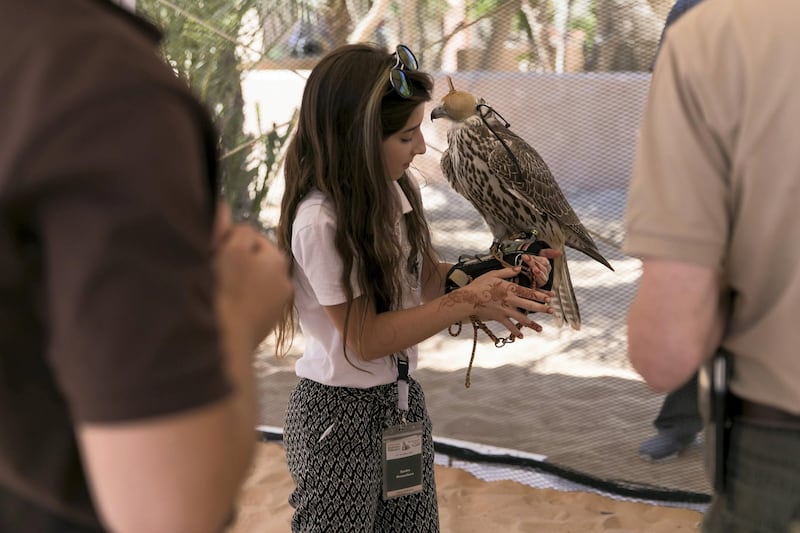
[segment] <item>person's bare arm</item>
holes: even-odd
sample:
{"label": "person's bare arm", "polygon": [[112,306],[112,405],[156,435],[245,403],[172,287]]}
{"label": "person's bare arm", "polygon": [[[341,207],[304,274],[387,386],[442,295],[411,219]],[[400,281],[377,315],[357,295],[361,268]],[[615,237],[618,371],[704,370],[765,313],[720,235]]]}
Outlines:
{"label": "person's bare arm", "polygon": [[240,391],[224,401],[186,413],[150,420],[112,425],[84,424],[78,428],[79,439],[96,504],[103,523],[113,531],[121,533],[219,532],[233,512],[232,502],[251,459],[254,442],[251,409],[245,400],[247,393]]}
{"label": "person's bare arm", "polygon": [[654,390],[663,392],[672,390],[686,382],[702,363],[716,349],[722,336],[723,320],[720,304],[719,274],[711,268],[682,262],[645,258],[642,265],[642,272],[639,288],[628,312],[628,356],[634,367]]}
{"label": "person's bare arm", "polygon": [[[496,320],[521,339],[523,335],[512,321],[541,332],[539,325],[516,308],[522,308],[529,311],[550,313],[549,300],[552,296],[551,292],[523,288],[504,280],[517,274],[514,269],[507,268],[484,274],[465,287],[439,297],[420,306],[408,309],[379,313],[369,308],[362,328],[361,314],[364,303],[363,296],[354,300],[348,327],[347,343],[349,348],[365,360],[377,359],[407,348],[424,340],[437,333],[453,323],[475,314],[483,321]],[[340,333],[345,331],[346,304],[323,307]]]}
{"label": "person's bare arm", "polygon": [[452,263],[440,262],[431,259],[436,257],[432,251],[430,254],[425,256],[422,273],[422,298],[423,302],[429,302],[442,295],[444,292],[445,281],[447,273],[452,266]]}
{"label": "person's bare arm", "polygon": [[252,355],[259,342],[277,323],[284,305],[292,292],[284,255],[252,228],[240,226],[223,232],[216,262],[216,273],[218,282],[217,307],[227,359],[228,374],[234,388],[233,394],[222,401],[188,411],[152,419],[111,424],[82,424],[78,429],[79,440],[96,502],[104,522],[114,531],[122,533],[192,533],[219,532],[231,515],[236,495],[250,463],[255,442],[253,430],[256,423],[257,405],[252,367]]}

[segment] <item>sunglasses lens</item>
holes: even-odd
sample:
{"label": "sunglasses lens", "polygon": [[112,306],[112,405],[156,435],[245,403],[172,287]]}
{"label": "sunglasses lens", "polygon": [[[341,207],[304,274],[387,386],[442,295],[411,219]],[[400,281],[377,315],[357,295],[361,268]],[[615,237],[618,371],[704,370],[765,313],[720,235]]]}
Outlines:
{"label": "sunglasses lens", "polygon": [[400,96],[404,98],[409,98],[411,95],[411,89],[408,83],[408,81],[403,71],[396,69],[392,69],[390,73],[390,82],[395,92]]}
{"label": "sunglasses lens", "polygon": [[416,59],[414,55],[407,46],[403,45],[398,45],[396,49],[397,56],[401,64],[408,70],[413,71],[418,69],[418,64]]}

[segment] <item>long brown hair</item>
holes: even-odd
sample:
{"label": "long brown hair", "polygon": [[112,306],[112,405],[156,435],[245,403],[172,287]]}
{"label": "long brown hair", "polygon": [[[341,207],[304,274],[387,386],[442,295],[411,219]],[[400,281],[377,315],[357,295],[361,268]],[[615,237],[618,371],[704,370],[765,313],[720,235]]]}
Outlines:
{"label": "long brown hair", "polygon": [[[343,262],[341,283],[347,296],[347,304],[343,350],[347,344],[346,334],[351,314],[354,290],[350,281],[350,273],[355,266],[359,292],[369,306],[379,313],[400,308],[403,294],[404,271],[421,268],[416,258],[426,257],[432,261],[430,231],[424,217],[418,189],[405,174],[398,181],[414,210],[404,216],[411,250],[408,261],[404,261],[395,228],[399,208],[390,178],[385,169],[381,150],[383,140],[402,129],[416,108],[431,99],[433,82],[430,76],[420,71],[404,71],[413,91],[409,98],[401,98],[389,85],[389,73],[396,56],[368,43],[340,46],[328,54],[314,67],[305,86],[296,133],[288,148],[284,167],[285,185],[277,234],[279,246],[291,255],[292,226],[299,203],[314,187],[322,192],[332,204],[337,222],[334,244]],[[293,306],[289,306],[278,329],[277,353],[281,356],[288,351],[294,332]],[[357,318],[364,324],[364,315]]]}

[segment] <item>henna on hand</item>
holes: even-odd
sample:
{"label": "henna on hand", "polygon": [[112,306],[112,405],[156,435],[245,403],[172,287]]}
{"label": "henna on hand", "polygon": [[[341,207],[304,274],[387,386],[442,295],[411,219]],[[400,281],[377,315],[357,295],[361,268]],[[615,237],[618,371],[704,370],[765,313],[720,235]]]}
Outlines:
{"label": "henna on hand", "polygon": [[514,293],[518,295],[523,298],[541,303],[549,303],[551,298],[547,297],[542,298],[538,296],[543,292],[541,290],[520,286],[518,285],[512,285],[509,290],[509,292]]}
{"label": "henna on hand", "polygon": [[502,302],[515,285],[511,284],[503,288],[503,282],[499,280],[490,285],[488,288],[478,293],[473,290],[459,290],[448,293],[443,297],[439,305],[440,309],[447,307],[451,307],[461,303],[470,303],[474,309],[484,306],[488,301]]}

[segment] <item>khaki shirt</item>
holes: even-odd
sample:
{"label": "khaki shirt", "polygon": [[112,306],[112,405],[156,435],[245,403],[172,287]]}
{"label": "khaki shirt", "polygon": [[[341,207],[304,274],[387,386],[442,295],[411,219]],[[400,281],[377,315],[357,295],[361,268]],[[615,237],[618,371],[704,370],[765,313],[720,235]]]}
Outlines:
{"label": "khaki shirt", "polygon": [[731,389],[742,397],[800,414],[800,176],[800,3],[795,0],[706,0],[669,28],[655,67],[649,100],[644,116],[627,207],[625,252],[634,256],[672,259],[720,270],[726,295],[733,298],[722,344],[735,355],[735,374]]}

